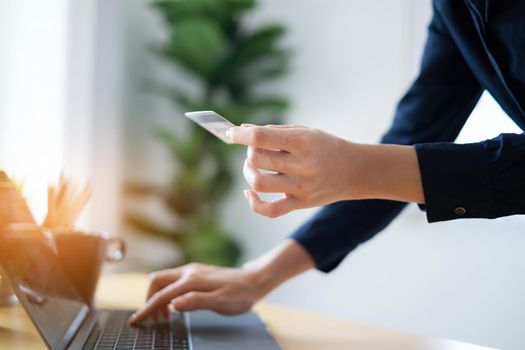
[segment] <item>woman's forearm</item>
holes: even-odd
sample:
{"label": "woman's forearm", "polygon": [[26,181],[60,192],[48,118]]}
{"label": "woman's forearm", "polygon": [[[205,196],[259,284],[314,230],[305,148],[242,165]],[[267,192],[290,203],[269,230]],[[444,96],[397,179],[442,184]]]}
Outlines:
{"label": "woman's forearm", "polygon": [[289,279],[315,267],[315,263],[309,254],[300,244],[293,240],[286,240],[270,251],[260,257],[245,264],[243,268],[251,272],[253,283],[256,285],[261,297],[267,294],[275,288]]}

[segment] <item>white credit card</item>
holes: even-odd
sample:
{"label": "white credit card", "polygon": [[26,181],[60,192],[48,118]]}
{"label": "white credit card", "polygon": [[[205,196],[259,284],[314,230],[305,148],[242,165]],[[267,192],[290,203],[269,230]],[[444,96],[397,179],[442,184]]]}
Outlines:
{"label": "white credit card", "polygon": [[220,139],[224,142],[230,144],[232,143],[227,134],[226,135],[226,130],[236,126],[235,125],[217,113],[213,111],[196,111],[194,112],[186,112],[185,115],[186,117],[195,122],[208,131]]}

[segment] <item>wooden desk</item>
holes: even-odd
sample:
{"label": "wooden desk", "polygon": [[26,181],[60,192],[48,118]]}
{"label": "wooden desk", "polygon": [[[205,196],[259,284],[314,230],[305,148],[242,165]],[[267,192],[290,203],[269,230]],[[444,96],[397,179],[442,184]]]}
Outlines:
{"label": "wooden desk", "polygon": [[[353,349],[366,350],[370,349],[409,350],[484,350],[488,348],[453,341],[423,337],[376,327],[362,325],[354,322],[343,320],[338,320],[298,310],[266,303],[260,303],[255,308],[256,312],[260,315],[279,342],[284,350],[328,350]],[[147,276],[140,274],[106,275],[102,280],[97,293],[97,303],[98,307],[125,308],[136,308],[142,304],[148,283]],[[24,311],[21,307],[5,307],[0,309],[0,349],[19,350],[38,350],[46,348]]]}

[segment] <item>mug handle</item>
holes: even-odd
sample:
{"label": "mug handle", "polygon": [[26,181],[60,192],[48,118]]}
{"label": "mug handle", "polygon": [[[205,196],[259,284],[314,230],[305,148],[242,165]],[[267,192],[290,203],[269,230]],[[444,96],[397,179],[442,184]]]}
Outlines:
{"label": "mug handle", "polygon": [[126,253],[126,244],[124,240],[120,238],[108,238],[107,241],[107,246],[106,261],[109,262],[117,262],[121,261],[124,257]]}

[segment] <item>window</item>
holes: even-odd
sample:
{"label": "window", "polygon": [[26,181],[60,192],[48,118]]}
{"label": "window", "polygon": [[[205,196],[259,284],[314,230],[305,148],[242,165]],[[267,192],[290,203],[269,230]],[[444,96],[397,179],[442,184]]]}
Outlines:
{"label": "window", "polygon": [[8,0],[0,2],[0,100],[0,167],[16,177],[25,184],[25,191],[37,219],[42,218],[46,210],[46,195],[47,183],[56,177],[62,165],[63,157],[63,129],[65,105],[67,0],[48,0],[44,1],[22,0]]}

